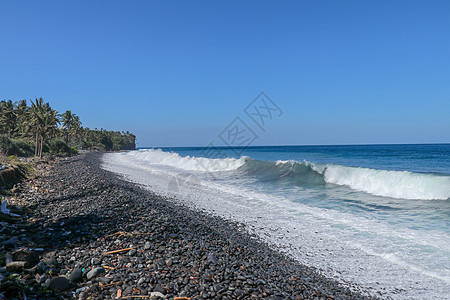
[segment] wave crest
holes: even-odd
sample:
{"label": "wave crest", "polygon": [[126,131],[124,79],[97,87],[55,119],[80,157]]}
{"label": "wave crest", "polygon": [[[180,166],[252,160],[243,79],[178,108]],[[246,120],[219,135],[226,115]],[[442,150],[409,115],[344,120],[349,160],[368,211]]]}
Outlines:
{"label": "wave crest", "polygon": [[245,166],[240,167],[251,173],[258,175],[264,180],[284,180],[282,181],[304,186],[313,184],[320,185],[327,183],[346,186],[354,190],[365,192],[373,195],[393,198],[417,200],[445,200],[450,198],[450,176],[416,173],[405,171],[380,170],[360,167],[352,167],[330,164],[325,165],[311,163],[313,162],[284,161],[272,162],[249,160]]}
{"label": "wave crest", "polygon": [[181,156],[177,153],[171,152],[165,152],[160,149],[143,149],[136,151],[132,151],[124,153],[128,157],[150,165],[163,165],[185,170],[190,171],[209,172],[228,171],[237,169],[245,163],[246,157],[243,157],[239,159],[231,158],[217,159],[213,159],[201,157]]}
{"label": "wave crest", "polygon": [[177,153],[165,152],[159,149],[147,149],[124,153],[130,158],[149,164],[163,165],[189,171],[209,172],[230,171],[236,170],[245,175],[257,177],[259,181],[276,181],[284,185],[292,185],[306,187],[329,184],[334,184],[348,187],[354,190],[360,191],[379,196],[403,199],[420,200],[445,200],[450,198],[450,176],[434,174],[426,174],[403,171],[380,170],[376,169],[329,164],[316,164],[311,162],[287,161],[259,161],[244,156],[238,159],[234,158],[214,159],[202,157],[181,156]]}
{"label": "wave crest", "polygon": [[393,171],[354,167],[349,167],[337,165],[328,165],[324,173],[325,180],[330,183],[347,186],[353,189],[369,193],[374,195],[394,198],[432,200],[434,199],[443,200],[450,198],[450,177],[431,174],[414,173],[407,171]]}

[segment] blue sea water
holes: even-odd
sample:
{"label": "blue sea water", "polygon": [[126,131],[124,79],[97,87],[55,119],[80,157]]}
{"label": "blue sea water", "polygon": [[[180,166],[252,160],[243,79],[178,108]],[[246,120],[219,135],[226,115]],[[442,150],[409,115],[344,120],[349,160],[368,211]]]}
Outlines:
{"label": "blue sea water", "polygon": [[203,147],[163,147],[159,149],[168,152],[175,152],[183,156],[189,156],[204,157],[204,153],[208,153],[208,158],[219,158],[224,156],[238,158],[245,155],[257,160],[268,161],[288,160],[307,161],[318,163],[325,163],[339,164],[349,166],[402,171],[407,171],[427,173],[440,173],[446,175],[450,175],[450,144],[392,144],[388,145],[347,145],[315,146],[259,146],[243,148],[218,147],[216,151],[208,151]]}
{"label": "blue sea water", "polygon": [[316,267],[326,275],[342,282],[355,283],[370,293],[401,299],[447,298],[450,287],[450,144],[430,144],[426,145],[357,145],[335,146],[273,146],[241,148],[175,148],[145,149],[104,156],[104,168],[124,175],[127,179],[140,183],[152,190],[171,197],[187,205],[246,224],[246,228],[301,262]]}

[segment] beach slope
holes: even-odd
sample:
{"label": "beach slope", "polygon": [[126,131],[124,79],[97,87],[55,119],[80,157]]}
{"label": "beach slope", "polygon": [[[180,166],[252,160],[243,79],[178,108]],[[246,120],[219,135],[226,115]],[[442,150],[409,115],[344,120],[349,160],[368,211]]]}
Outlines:
{"label": "beach slope", "polygon": [[[120,178],[116,175],[101,168],[101,153],[87,153],[59,161],[39,177],[22,184],[14,198],[14,203],[21,203],[21,218],[30,225],[20,241],[3,249],[6,253],[14,251],[18,246],[43,249],[39,254],[39,264],[45,271],[22,270],[25,279],[21,286],[44,286],[49,284],[53,291],[53,297],[60,298],[72,296],[83,299],[89,297],[100,299],[119,297],[140,296],[191,299],[362,299],[366,297],[342,285],[321,275],[313,268],[301,265],[272,249],[256,237],[248,234],[242,226],[177,204]],[[65,281],[58,277],[69,277],[70,285],[64,286]],[[59,290],[53,286],[59,283],[63,285]],[[37,288],[27,292],[36,295]]]}

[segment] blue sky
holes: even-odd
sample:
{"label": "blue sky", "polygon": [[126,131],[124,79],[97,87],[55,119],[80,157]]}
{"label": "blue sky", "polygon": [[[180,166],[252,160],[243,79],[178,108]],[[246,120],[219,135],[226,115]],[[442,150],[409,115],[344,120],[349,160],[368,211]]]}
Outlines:
{"label": "blue sky", "polygon": [[[217,136],[235,117],[239,117],[259,135],[254,145],[300,144],[429,143],[450,142],[450,1],[44,1],[0,1],[0,99],[32,99],[42,97],[61,113],[68,109],[80,116],[85,127],[133,131],[138,137],[138,146],[205,146],[211,141],[220,141]],[[282,115],[269,121],[265,132],[254,126],[243,110],[263,90],[283,111]]]}

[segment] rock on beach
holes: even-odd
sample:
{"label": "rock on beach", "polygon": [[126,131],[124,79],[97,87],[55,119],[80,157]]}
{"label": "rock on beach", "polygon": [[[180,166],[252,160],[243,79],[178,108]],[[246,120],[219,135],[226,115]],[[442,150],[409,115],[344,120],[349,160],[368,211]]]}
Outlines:
{"label": "rock on beach", "polygon": [[75,283],[81,280],[82,278],[82,270],[78,268],[75,268],[70,274],[68,280]]}
{"label": "rock on beach", "polygon": [[96,268],[91,270],[87,273],[86,277],[89,281],[90,280],[95,277],[105,272],[105,269],[102,267],[98,267]]}
{"label": "rock on beach", "polygon": [[71,285],[68,279],[64,277],[56,277],[51,280],[49,286],[50,289],[57,292],[62,292],[68,290],[71,286]]}

